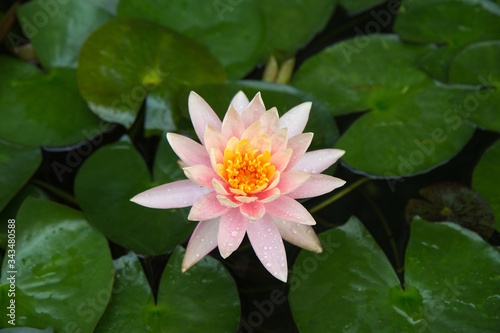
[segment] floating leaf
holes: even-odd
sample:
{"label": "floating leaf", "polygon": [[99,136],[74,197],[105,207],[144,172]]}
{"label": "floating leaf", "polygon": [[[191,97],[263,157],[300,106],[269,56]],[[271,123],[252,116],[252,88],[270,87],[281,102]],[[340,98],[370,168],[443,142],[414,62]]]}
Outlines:
{"label": "floating leaf", "polygon": [[31,184],[27,184],[26,186],[22,187],[16,195],[10,200],[8,204],[5,208],[0,211],[0,248],[5,250],[6,248],[8,237],[7,231],[8,219],[14,219],[17,215],[18,210],[24,201],[27,197],[31,197],[42,200],[48,200],[48,198],[41,189]]}
{"label": "floating leaf", "polygon": [[89,34],[112,17],[109,13],[87,1],[70,0],[60,1],[33,0],[21,6],[17,10],[18,18],[23,28],[25,35],[29,38],[35,49],[38,58],[44,68],[47,69],[55,67],[67,67],[76,68],[78,56],[82,45]]}
{"label": "floating leaf", "polygon": [[[141,192],[160,184],[158,181],[152,182],[150,173],[147,166],[128,138],[119,142],[103,147],[90,156],[81,167],[75,181],[75,193],[79,204],[91,223],[107,237],[116,243],[140,253],[154,255],[166,253],[189,236],[196,224],[186,219],[188,213],[186,209],[152,209],[140,206],[130,201],[132,197]],[[160,181],[165,182],[172,181],[164,177]],[[172,159],[170,164],[175,165],[176,160]]]}
{"label": "floating leaf", "polygon": [[39,148],[31,148],[7,142],[0,139],[0,187],[2,190],[0,193],[0,212],[4,209],[7,204],[25,184],[37,169],[41,162],[41,153]]}
{"label": "floating leaf", "polygon": [[[364,10],[366,10],[379,4],[385,1],[377,0],[339,0],[339,4],[343,7],[350,12],[358,12]],[[397,9],[396,12],[397,14]]]}
{"label": "floating leaf", "polygon": [[400,10],[395,23],[394,29],[404,40],[408,40],[413,42],[436,43],[445,43],[452,47],[457,46],[463,46],[473,42],[497,39],[500,28],[500,7],[491,1],[487,0],[427,0],[423,1],[407,1],[402,3]]}
{"label": "floating leaf", "polygon": [[0,86],[0,115],[2,119],[0,123],[0,137],[12,142],[32,146],[61,146],[74,144],[87,139],[84,134],[99,127],[99,120],[89,109],[79,94],[76,84],[76,78],[74,69],[55,68],[46,75],[34,65],[4,56],[0,56],[0,82],[3,82]]}
{"label": "floating leaf", "polygon": [[281,51],[294,52],[306,44],[319,32],[324,28],[334,11],[337,0],[297,0],[293,1],[281,0],[255,0],[264,13],[267,25],[267,39],[263,53],[264,59],[267,59],[273,51],[277,50]]}
{"label": "floating leaf", "polygon": [[[28,197],[20,209],[16,221],[15,264],[8,261],[11,257],[5,256],[2,269],[0,292],[0,305],[4,310],[10,301],[8,294],[10,283],[8,278],[15,274],[16,325],[45,329],[51,325],[58,332],[79,330],[83,332],[92,332],[105,308],[111,294],[113,276],[112,261],[107,242],[104,237],[89,225],[81,213],[62,205]],[[4,315],[0,319],[0,327],[12,327],[7,323],[8,317]],[[13,269],[17,273],[10,273]]]}
{"label": "floating leaf", "polygon": [[500,141],[497,141],[487,149],[476,166],[473,173],[472,188],[480,193],[487,201],[495,214],[495,225],[497,230],[500,230],[500,191],[498,186],[494,186],[494,182],[497,180],[500,173]]}
{"label": "floating leaf", "polygon": [[472,44],[464,48],[461,52],[457,54],[450,66],[449,81],[456,83],[482,85],[488,89],[482,89],[478,88],[474,91],[470,93],[466,100],[464,100],[461,106],[461,111],[464,117],[476,124],[490,130],[500,132],[500,114],[499,110],[500,100],[500,65],[498,60],[500,59],[500,40]]}
{"label": "floating leaf", "polygon": [[485,242],[476,234],[452,223],[430,223],[416,219],[412,224],[411,236],[406,254],[405,291],[401,287],[397,277],[387,258],[368,232],[355,217],[343,226],[323,233],[319,237],[323,244],[332,249],[321,254],[302,251],[295,262],[291,278],[289,299],[293,315],[300,332],[361,331],[380,332],[387,331],[388,327],[397,332],[429,331],[434,332],[495,332],[500,324],[500,287],[500,253]]}
{"label": "floating leaf", "polygon": [[[310,95],[290,86],[259,81],[254,81],[246,80],[244,81],[229,82],[196,87],[194,90],[207,101],[222,120],[226,112],[232,98],[237,92],[242,90],[250,100],[257,92],[261,92],[263,99],[266,104],[266,108],[276,107],[280,115],[282,115],[293,107],[304,102],[310,101],[313,102],[308,123],[304,132],[314,132],[314,138],[310,150],[329,147],[332,147],[339,135],[335,122],[324,105]],[[182,95],[179,103],[184,110],[187,115],[187,106],[185,102],[187,99],[187,93]]]}
{"label": "floating leaf", "polygon": [[235,332],[238,326],[240,310],[239,299],[235,283],[231,276],[217,260],[207,256],[202,259],[186,273],[181,274],[181,263],[185,250],[178,246],[171,257],[162,275],[157,302],[155,304],[151,290],[136,255],[132,253],[115,260],[115,269],[116,273],[112,300],[97,327],[96,332],[133,332],[137,331],[146,332]]}
{"label": "floating leaf", "polygon": [[104,24],[91,34],[84,44],[79,58],[78,75],[78,82],[82,96],[88,103],[93,111],[103,119],[121,124],[128,128],[132,125],[142,104],[146,100],[146,129],[155,129],[163,131],[175,129],[175,109],[172,103],[180,89],[185,86],[224,81],[226,77],[223,69],[205,48],[169,29],[146,21],[134,19],[115,19]]}
{"label": "floating leaf", "polygon": [[476,232],[486,240],[491,236],[494,230],[494,214],[488,204],[483,197],[473,190],[469,188],[453,182],[443,182],[422,189],[418,192],[429,201],[417,199],[411,199],[405,209],[406,221],[411,222],[416,215],[428,221],[437,222],[443,222],[447,221],[457,223],[462,226]]}
{"label": "floating leaf", "polygon": [[431,48],[427,46],[404,44],[394,35],[377,35],[366,37],[360,37],[336,44],[324,50],[304,63],[294,77],[293,84],[317,98],[327,106],[334,115],[338,115],[360,111],[371,110],[354,122],[337,143],[337,147],[348,151],[342,159],[354,168],[363,172],[381,176],[402,176],[423,172],[447,161],[458,153],[473,135],[474,127],[455,114],[451,104],[451,100],[459,100],[471,91],[437,84],[415,66],[416,61]]}
{"label": "floating leaf", "polygon": [[121,0],[118,9],[119,17],[146,19],[170,28],[187,36],[205,46],[224,67],[231,79],[240,79],[253,69],[259,60],[261,49],[265,36],[265,23],[260,8],[252,1],[229,1],[219,0],[211,1],[201,0],[179,1],[162,1],[146,2],[139,0]]}

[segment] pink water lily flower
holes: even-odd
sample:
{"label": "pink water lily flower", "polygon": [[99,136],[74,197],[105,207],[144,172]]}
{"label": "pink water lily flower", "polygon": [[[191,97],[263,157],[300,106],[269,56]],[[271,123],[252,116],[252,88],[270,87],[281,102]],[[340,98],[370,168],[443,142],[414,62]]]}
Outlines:
{"label": "pink water lily flower", "polygon": [[320,173],[337,161],[345,152],[337,149],[325,149],[306,152],[313,137],[313,133],[303,133],[312,104],[307,102],[294,107],[280,118],[276,108],[266,109],[259,92],[250,103],[244,92],[240,92],[234,96],[222,122],[203,98],[193,92],[189,95],[189,113],[195,130],[201,144],[187,137],[172,133],[167,133],[167,138],[174,151],[185,165],[183,169],[188,179],[162,185],[136,195],[130,200],[146,207],[167,209],[192,206],[188,219],[199,222],[189,241],[182,266],[184,272],[218,246],[221,256],[225,258],[238,248],[246,233],[254,250],[264,267],[275,277],[286,282],[288,273],[286,255],[282,239],[305,249],[320,253],[323,249],[311,226],[315,224],[313,217],[296,199],[318,196],[329,192],[345,184],[343,180]]}

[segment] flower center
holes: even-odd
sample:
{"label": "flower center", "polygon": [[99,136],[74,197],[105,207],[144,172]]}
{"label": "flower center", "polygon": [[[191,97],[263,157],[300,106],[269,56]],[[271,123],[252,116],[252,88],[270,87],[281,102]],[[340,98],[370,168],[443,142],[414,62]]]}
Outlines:
{"label": "flower center", "polygon": [[266,188],[269,181],[274,174],[275,168],[271,163],[271,155],[269,151],[264,151],[263,153],[256,155],[259,151],[258,149],[253,150],[250,141],[245,139],[240,141],[236,146],[233,152],[230,148],[225,148],[224,155],[223,164],[218,164],[217,167],[219,173],[232,188],[242,191],[246,194],[258,192]]}

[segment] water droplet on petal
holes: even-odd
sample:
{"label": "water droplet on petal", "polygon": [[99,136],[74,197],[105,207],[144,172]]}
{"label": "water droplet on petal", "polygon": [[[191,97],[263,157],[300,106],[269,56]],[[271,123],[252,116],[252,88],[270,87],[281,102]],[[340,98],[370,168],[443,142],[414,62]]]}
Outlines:
{"label": "water droplet on petal", "polygon": [[238,232],[236,231],[232,231],[231,234],[232,237],[237,237],[238,236]]}
{"label": "water droplet on petal", "polygon": [[291,231],[293,234],[297,234],[298,231],[297,231],[296,227],[291,227]]}
{"label": "water droplet on petal", "polygon": [[269,262],[265,265],[268,267],[271,267],[272,265],[273,264]]}
{"label": "water droplet on petal", "polygon": [[198,253],[196,253],[196,257],[199,257],[201,255]]}
{"label": "water droplet on petal", "polygon": [[228,243],[228,246],[231,247],[235,244],[233,243]]}

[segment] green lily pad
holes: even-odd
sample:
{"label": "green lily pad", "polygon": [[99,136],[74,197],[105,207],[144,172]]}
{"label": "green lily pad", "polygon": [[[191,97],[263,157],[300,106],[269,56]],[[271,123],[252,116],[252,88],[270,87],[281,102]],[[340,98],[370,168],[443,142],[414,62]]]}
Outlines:
{"label": "green lily pad", "polygon": [[0,193],[0,212],[4,209],[8,203],[31,177],[38,168],[42,159],[40,149],[36,148],[27,147],[11,143],[0,139],[0,187],[2,190]]}
{"label": "green lily pad", "polygon": [[500,7],[491,1],[485,0],[427,0],[423,1],[411,1],[403,2],[400,8],[400,11],[395,22],[394,30],[405,40],[414,42],[435,43],[445,43],[451,46],[464,46],[470,43],[480,41],[497,39],[500,28]]}
{"label": "green lily pad", "polygon": [[40,62],[45,69],[56,67],[67,67],[76,68],[79,52],[84,41],[92,31],[107,21],[112,17],[109,13],[87,1],[68,0],[64,1],[55,1],[35,0],[27,3],[21,6],[17,9],[18,18],[25,34],[30,40],[34,47],[38,58]]}
{"label": "green lily pad", "polygon": [[364,10],[366,10],[379,4],[385,1],[377,0],[339,0],[339,4],[347,10],[347,11],[352,12],[358,12]]}
{"label": "green lily pad", "polygon": [[[4,310],[12,298],[8,295],[10,286],[9,278],[15,274],[16,325],[44,329],[50,326],[60,332],[81,329],[83,333],[92,331],[105,309],[111,294],[113,275],[112,259],[106,239],[89,225],[81,213],[65,206],[47,201],[27,198],[19,211],[15,224],[15,263],[11,262],[7,252],[3,262],[0,291],[0,304]],[[5,315],[0,318],[0,327],[12,327],[6,322],[9,318]]]}
{"label": "green lily pad", "polygon": [[254,1],[226,1],[222,0],[210,1],[203,0],[165,1],[146,2],[139,0],[121,0],[118,7],[118,17],[145,19],[165,26],[185,35],[205,46],[225,68],[230,78],[235,79],[240,79],[253,69],[259,60],[262,45],[265,38],[265,22],[261,11]]}
{"label": "green lily pad", "polygon": [[[161,183],[156,180],[152,183],[150,173],[147,166],[142,158],[128,139],[123,140],[101,148],[89,157],[81,167],[75,181],[75,194],[80,206],[88,218],[89,222],[114,242],[139,253],[153,255],[164,254],[185,240],[193,230],[197,223],[187,221],[188,209],[153,209],[140,206],[130,201],[132,197],[139,193],[158,185],[175,180],[171,179],[161,178]],[[171,163],[175,166],[176,160],[172,158]]]}
{"label": "green lily pad", "polygon": [[413,221],[410,239],[406,254],[405,291],[401,287],[397,277],[386,256],[360,222],[354,217],[344,226],[322,233],[319,237],[323,244],[331,247],[332,251],[319,254],[301,251],[295,263],[291,277],[289,300],[295,321],[301,333],[316,332],[386,332],[389,326],[395,332],[431,331],[436,332],[496,332],[500,324],[500,287],[500,253],[484,241],[476,234],[453,223],[430,223],[417,219]]}
{"label": "green lily pad", "polygon": [[469,90],[437,84],[414,65],[420,57],[431,49],[429,46],[404,44],[394,35],[376,35],[374,36],[360,37],[336,44],[306,61],[297,72],[293,80],[293,85],[311,94],[325,104],[334,115],[371,110],[356,120],[337,142],[337,147],[348,151],[342,160],[354,168],[368,174],[388,177],[410,175],[426,171],[447,161],[458,153],[473,135],[474,127],[453,112],[451,100],[463,98]]}
{"label": "green lily pad", "polygon": [[319,32],[323,29],[332,15],[336,6],[337,0],[297,0],[293,1],[281,0],[254,0],[261,7],[264,14],[267,25],[267,40],[264,46],[263,55],[266,61],[273,51],[281,51],[294,52],[306,44]]}
{"label": "green lily pad", "polygon": [[115,260],[115,281],[113,291],[113,297],[95,332],[208,332],[235,332],[239,324],[240,307],[238,295],[235,283],[228,271],[216,260],[208,256],[202,259],[186,273],[181,273],[181,263],[185,250],[178,246],[173,253],[162,275],[158,297],[155,305],[152,293],[141,266],[135,254],[131,253]]}
{"label": "green lily pad", "polygon": [[464,116],[472,122],[480,126],[490,130],[500,132],[500,114],[499,110],[500,100],[500,65],[498,59],[500,59],[500,40],[472,44],[464,48],[461,52],[457,54],[450,66],[449,81],[456,83],[481,85],[487,88],[480,90],[479,86],[476,90],[470,92],[466,100],[463,101],[462,110]]}
{"label": "green lily pad", "polygon": [[491,236],[494,230],[494,214],[485,199],[475,191],[469,188],[453,182],[442,182],[422,189],[418,192],[429,201],[417,199],[411,199],[408,203],[405,209],[405,214],[407,222],[411,222],[416,215],[428,221],[437,222],[454,222],[468,229],[475,231],[486,240]]}
{"label": "green lily pad", "polygon": [[166,131],[175,129],[175,110],[172,103],[180,89],[186,86],[224,81],[226,77],[223,69],[204,47],[169,29],[147,21],[132,19],[114,19],[101,26],[89,36],[81,50],[77,75],[80,92],[91,108],[100,117],[108,121],[120,123],[128,128],[132,125],[144,101],[146,102],[146,129]]}
{"label": "green lily pad", "polygon": [[7,231],[8,219],[14,219],[17,215],[17,213],[22,204],[27,197],[31,197],[42,200],[48,200],[48,198],[43,191],[39,188],[35,186],[28,183],[28,184],[21,188],[19,191],[0,212],[0,248],[5,250],[6,248],[8,237]]}
{"label": "green lily pad", "polygon": [[5,56],[0,56],[0,83],[0,98],[1,102],[0,107],[0,137],[9,141],[30,146],[61,146],[74,144],[87,139],[84,134],[99,127],[99,120],[89,109],[79,94],[76,84],[76,78],[74,69],[54,68],[47,75],[33,65]]}
{"label": "green lily pad", "polygon": [[419,59],[417,63],[419,68],[425,72],[432,77],[442,82],[448,82],[448,78],[450,66],[453,59],[460,50],[460,47],[453,47],[446,45],[441,45],[440,47],[434,48],[430,50]]}
{"label": "green lily pad", "polygon": [[[194,88],[195,91],[207,101],[218,115],[220,119],[223,119],[232,98],[238,91],[242,90],[247,96],[251,100],[257,92],[261,92],[264,103],[267,109],[274,107],[278,109],[280,116],[295,106],[304,102],[310,101],[313,103],[308,123],[304,132],[314,132],[314,138],[310,150],[332,147],[338,138],[339,133],[334,120],[324,105],[313,97],[293,87],[285,85],[258,81],[245,80],[245,81],[228,82],[220,84],[207,85]],[[187,114],[187,103],[181,101],[187,101],[187,91],[179,102],[185,114]]]}
{"label": "green lily pad", "polygon": [[486,200],[495,213],[495,225],[497,230],[500,230],[500,191],[494,183],[500,173],[500,141],[497,141],[487,149],[474,169],[472,183],[472,188],[481,194]]}

